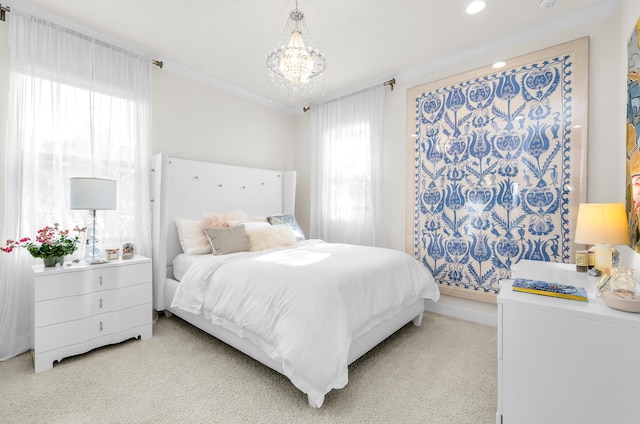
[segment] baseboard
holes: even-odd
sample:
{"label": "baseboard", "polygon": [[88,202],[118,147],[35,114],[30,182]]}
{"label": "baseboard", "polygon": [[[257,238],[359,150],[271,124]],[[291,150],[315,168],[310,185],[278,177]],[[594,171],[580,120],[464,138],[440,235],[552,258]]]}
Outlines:
{"label": "baseboard", "polygon": [[497,305],[473,300],[454,297],[450,296],[442,295],[439,302],[425,301],[425,311],[427,311],[483,324],[493,326],[497,326]]}

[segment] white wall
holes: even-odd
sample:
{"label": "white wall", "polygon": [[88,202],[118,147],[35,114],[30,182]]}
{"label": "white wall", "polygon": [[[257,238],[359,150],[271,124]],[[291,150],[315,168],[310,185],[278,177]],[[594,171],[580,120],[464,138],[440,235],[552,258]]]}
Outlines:
{"label": "white wall", "polygon": [[249,166],[280,170],[293,170],[295,165],[294,148],[294,116],[216,89],[161,69],[154,69],[152,153],[165,152],[172,156],[244,166]]}
{"label": "white wall", "polygon": [[295,131],[295,162],[297,174],[296,209],[296,219],[306,235],[309,235],[310,221],[310,167],[311,169],[309,134],[309,113],[305,113],[297,117]]}
{"label": "white wall", "polygon": [[[407,90],[412,87],[489,65],[497,61],[515,57],[586,36],[590,37],[588,166],[587,197],[588,202],[624,202],[625,168],[625,138],[624,125],[626,102],[626,42],[640,12],[640,3],[636,0],[621,0],[619,14],[550,35],[541,34],[537,39],[484,57],[472,59],[407,80],[396,78],[397,84],[394,91],[388,90],[385,97],[385,158],[386,238],[388,247],[400,250],[405,248],[406,201],[406,151],[408,142],[407,125]],[[434,310],[486,323],[495,323],[496,305],[443,296],[439,305],[434,305]],[[298,184],[308,188],[308,172],[302,171],[309,163],[305,155],[308,151],[308,116],[299,116],[298,121],[298,138],[296,146],[301,153],[296,156],[296,165],[299,175]],[[301,216],[308,211],[297,209],[299,222],[308,222],[308,216]]]}
{"label": "white wall", "polygon": [[[165,152],[176,157],[281,170],[295,170],[294,136],[295,116],[262,105],[154,67],[152,147],[152,153]],[[7,102],[9,77],[8,22],[0,22],[0,100],[0,172],[0,223],[2,222],[4,211],[4,162],[6,139]]]}
{"label": "white wall", "polygon": [[[605,202],[624,201],[624,109],[626,80],[621,68],[623,49],[620,45],[628,36],[633,24],[624,22],[624,36],[620,36],[621,14],[553,34],[545,35],[516,47],[496,52],[485,57],[477,58],[407,80],[398,79],[394,92],[388,89],[385,98],[385,161],[386,237],[388,247],[404,251],[405,243],[406,204],[406,150],[408,142],[407,125],[407,90],[412,87],[489,65],[497,61],[511,58],[586,36],[590,37],[588,166],[587,197],[589,202]],[[297,149],[308,153],[308,116],[299,116]],[[308,166],[308,160],[301,154],[296,156],[296,164],[299,174],[299,184],[308,187],[308,175],[301,170]],[[639,8],[640,3],[633,0],[621,0],[627,9]],[[308,217],[300,216],[300,221],[308,222]],[[637,17],[638,13],[631,11],[626,12]],[[626,40],[624,42],[624,53],[626,58]]]}
{"label": "white wall", "polygon": [[[640,3],[636,0],[621,0],[618,15],[549,35],[540,34],[539,38],[515,47],[463,62],[407,80],[398,79],[395,90],[387,92],[385,103],[385,158],[386,234],[388,247],[404,250],[406,213],[406,150],[407,142],[406,115],[406,91],[411,87],[488,65],[496,61],[517,56],[585,36],[590,36],[590,58],[588,162],[588,202],[624,201],[624,126],[626,98],[626,42],[640,13]],[[289,115],[159,69],[154,73],[154,113],[152,149],[154,153],[164,151],[174,156],[275,169],[297,169],[298,175],[296,215],[306,234],[309,227],[309,114]],[[8,75],[7,23],[0,23],[0,99],[7,99]],[[449,302],[457,307],[474,309],[489,314],[495,313],[490,305],[456,299],[442,299],[445,305]],[[7,105],[5,100],[0,105],[0,128],[6,128]],[[0,205],[4,204],[4,172],[0,168]],[[0,151],[4,152],[6,135],[4,129],[0,134]]]}
{"label": "white wall", "polygon": [[[516,56],[584,36],[590,36],[590,112],[588,178],[588,201],[622,201],[624,184],[623,143],[614,142],[624,136],[624,119],[626,52],[626,41],[638,15],[639,1],[621,0],[618,16],[539,38],[522,45],[481,58],[468,61],[409,80],[399,80],[394,91],[388,91],[385,102],[385,152],[387,245],[392,248],[404,249],[406,210],[405,204],[406,172],[405,167],[407,138],[406,125],[406,90],[411,87],[484,66],[497,60]],[[277,169],[296,169],[298,173],[297,214],[302,227],[308,234],[309,222],[309,163],[308,114],[293,116],[215,89],[157,68],[154,72],[154,113],[152,149],[154,153],[164,151],[174,156]],[[8,70],[7,23],[0,23],[0,97],[5,99],[8,88]],[[0,102],[0,128],[6,128],[6,102]],[[4,153],[6,132],[0,131],[0,149]],[[3,204],[4,184],[0,188],[0,204]]]}

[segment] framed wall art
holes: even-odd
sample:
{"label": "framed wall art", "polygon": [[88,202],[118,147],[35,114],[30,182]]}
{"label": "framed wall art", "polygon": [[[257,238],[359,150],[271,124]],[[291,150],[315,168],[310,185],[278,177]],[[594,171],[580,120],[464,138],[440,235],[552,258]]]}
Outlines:
{"label": "framed wall art", "polygon": [[588,37],[580,39],[508,60],[505,68],[495,70],[491,66],[411,88],[408,92],[407,211],[406,250],[432,272],[443,294],[494,302],[499,291],[499,279],[510,277],[510,267],[522,259],[571,263],[576,251],[573,241],[578,205],[586,199],[586,155],[588,96]]}
{"label": "framed wall art", "polygon": [[640,230],[639,226],[640,192],[640,87],[640,18],[639,18],[631,35],[628,44],[627,101],[626,128],[626,206],[629,224],[631,247],[640,252]]}

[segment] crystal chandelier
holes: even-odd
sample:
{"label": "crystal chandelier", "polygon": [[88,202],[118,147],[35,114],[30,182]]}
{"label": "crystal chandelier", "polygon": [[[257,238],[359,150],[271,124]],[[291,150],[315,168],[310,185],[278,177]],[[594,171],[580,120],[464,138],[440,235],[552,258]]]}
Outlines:
{"label": "crystal chandelier", "polygon": [[296,8],[290,12],[289,18],[277,47],[267,57],[266,64],[276,87],[283,92],[292,96],[310,94],[316,91],[323,84],[323,74],[326,68],[326,61],[323,55],[315,48],[309,36],[309,32],[304,19],[304,14],[298,9],[296,0]]}

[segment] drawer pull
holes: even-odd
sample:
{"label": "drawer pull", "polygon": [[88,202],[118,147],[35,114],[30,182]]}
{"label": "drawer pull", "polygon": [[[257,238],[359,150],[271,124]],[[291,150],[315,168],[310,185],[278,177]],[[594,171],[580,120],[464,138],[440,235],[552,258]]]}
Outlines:
{"label": "drawer pull", "polygon": [[99,284],[102,285],[103,284],[102,277],[103,276],[99,276]]}
{"label": "drawer pull", "polygon": [[104,323],[100,322],[100,331],[103,331],[103,324]]}
{"label": "drawer pull", "polygon": [[99,299],[99,307],[102,308],[103,306],[103,300],[101,299]]}

